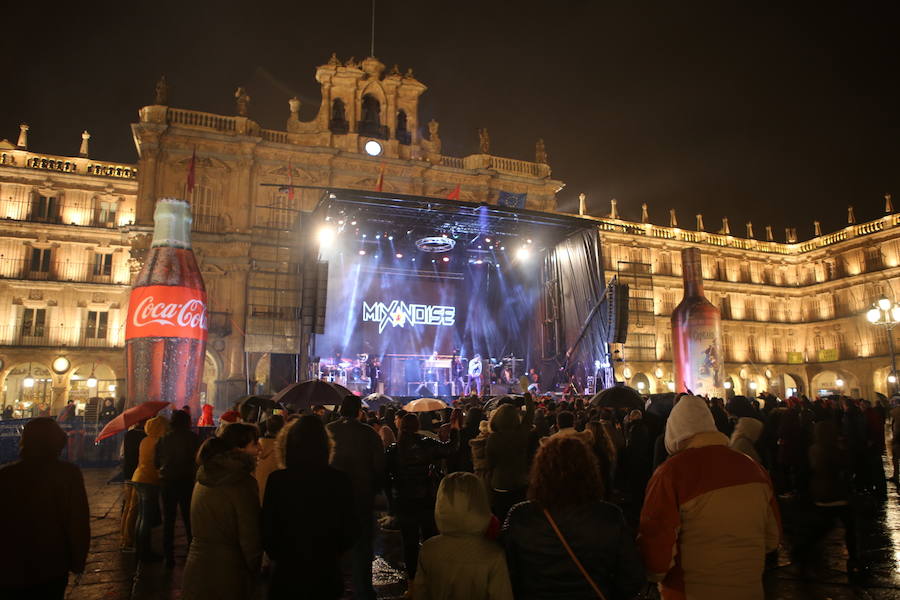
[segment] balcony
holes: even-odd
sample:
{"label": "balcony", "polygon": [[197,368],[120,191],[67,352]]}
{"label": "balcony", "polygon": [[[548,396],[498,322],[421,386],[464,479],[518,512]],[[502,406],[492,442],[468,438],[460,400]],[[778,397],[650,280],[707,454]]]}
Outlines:
{"label": "balcony", "polygon": [[113,229],[134,221],[134,214],[132,210],[118,212],[103,208],[85,206],[85,202],[59,200],[54,198],[49,201],[0,201],[0,217],[8,220],[50,224]]}
{"label": "balcony", "polygon": [[127,285],[131,282],[129,269],[113,268],[106,272],[102,269],[98,273],[94,262],[51,261],[49,265],[43,265],[28,259],[13,259],[0,257],[0,279],[8,279],[38,281],[70,282],[121,285]]}
{"label": "balcony", "polygon": [[0,346],[33,347],[107,348],[120,348],[125,344],[117,332],[110,329],[88,329],[83,327],[67,326],[43,326],[33,325],[29,330],[23,330],[22,326],[5,325],[0,327]]}

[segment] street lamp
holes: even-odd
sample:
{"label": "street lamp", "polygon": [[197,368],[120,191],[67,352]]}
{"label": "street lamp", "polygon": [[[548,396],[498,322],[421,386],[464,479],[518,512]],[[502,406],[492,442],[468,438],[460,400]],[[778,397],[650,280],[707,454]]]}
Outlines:
{"label": "street lamp", "polygon": [[891,371],[888,380],[894,387],[893,393],[897,393],[897,371],[893,335],[892,331],[900,322],[900,304],[893,303],[884,296],[876,301],[872,307],[866,312],[866,319],[872,324],[884,327],[887,331],[887,335],[891,362]]}

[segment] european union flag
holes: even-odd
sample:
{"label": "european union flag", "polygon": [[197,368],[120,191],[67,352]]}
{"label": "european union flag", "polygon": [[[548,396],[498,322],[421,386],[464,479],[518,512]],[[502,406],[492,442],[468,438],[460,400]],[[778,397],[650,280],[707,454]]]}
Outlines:
{"label": "european union flag", "polygon": [[520,209],[524,208],[526,203],[527,193],[513,193],[500,190],[498,200],[498,205],[507,207]]}

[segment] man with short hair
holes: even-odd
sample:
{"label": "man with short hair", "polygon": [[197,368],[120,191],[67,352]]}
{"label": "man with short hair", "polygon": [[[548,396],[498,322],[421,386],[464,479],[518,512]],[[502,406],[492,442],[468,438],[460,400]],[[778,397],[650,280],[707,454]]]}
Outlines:
{"label": "man with short hair", "polygon": [[749,457],[728,447],[729,439],[717,430],[712,414],[701,397],[685,395],[674,406],[666,425],[665,444],[671,457],[656,469],[649,483],[641,515],[638,541],[649,576],[659,582],[663,600],[682,600],[686,598],[727,598],[731,600],[762,600],[764,596],[762,581],[766,553],[777,548],[780,536],[780,521],[778,508],[770,480],[764,469]]}
{"label": "man with short hair", "polygon": [[362,402],[358,396],[349,395],[345,397],[340,409],[341,419],[329,423],[326,427],[334,443],[330,463],[332,467],[344,472],[349,476],[353,490],[358,519],[361,526],[361,534],[351,550],[354,598],[376,598],[372,582],[372,563],[374,556],[373,542],[374,536],[374,497],[383,484],[385,458],[381,438],[372,427],[358,421]]}

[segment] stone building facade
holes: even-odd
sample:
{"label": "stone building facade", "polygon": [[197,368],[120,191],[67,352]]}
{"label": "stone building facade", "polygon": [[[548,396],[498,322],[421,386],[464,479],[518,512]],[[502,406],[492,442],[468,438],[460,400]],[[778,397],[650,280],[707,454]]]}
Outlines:
{"label": "stone building facade", "polygon": [[[136,166],[91,160],[85,131],[79,157],[58,157],[30,152],[24,125],[17,143],[0,142],[0,369],[1,404],[52,404],[55,411],[70,398],[82,402],[92,396],[117,396],[124,383],[124,318],[131,278],[138,272],[150,241],[154,203],[161,196],[187,197],[194,207],[193,243],[209,293],[210,327],[203,395],[221,410],[242,394],[271,388],[270,367],[300,361],[307,341],[301,337],[303,244],[309,233],[303,222],[327,188],[380,189],[386,192],[442,197],[458,191],[460,200],[496,203],[501,192],[526,194],[526,208],[556,212],[556,194],[564,184],[552,178],[542,141],[537,143],[533,162],[491,155],[488,131],[479,130],[476,153],[461,158],[443,155],[438,122],[420,122],[417,100],[427,88],[408,70],[388,69],[376,59],[341,62],[334,56],[315,71],[322,98],[315,119],[300,121],[300,100],[288,99],[284,130],[266,130],[254,121],[251,98],[242,87],[235,92],[235,115],[220,115],[169,106],[166,82],[157,84],[155,102],[140,109],[132,128],[139,158]],[[707,297],[722,310],[728,380],[734,393],[840,390],[866,395],[890,392],[887,330],[867,324],[863,314],[879,296],[894,300],[900,292],[900,218],[889,206],[884,218],[799,242],[791,231],[786,242],[756,239],[749,225],[745,237],[731,235],[726,221],[720,234],[679,228],[672,217],[669,227],[620,220],[613,205],[609,217],[593,219],[602,237],[606,279],[615,275],[632,287],[628,343],[613,348],[617,377],[648,392],[666,391],[673,376],[669,315],[681,298],[680,249],[696,245],[703,253]],[[186,195],[187,172],[195,155],[195,187]]]}

